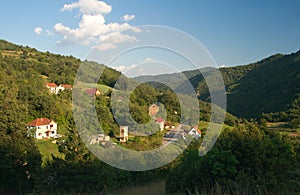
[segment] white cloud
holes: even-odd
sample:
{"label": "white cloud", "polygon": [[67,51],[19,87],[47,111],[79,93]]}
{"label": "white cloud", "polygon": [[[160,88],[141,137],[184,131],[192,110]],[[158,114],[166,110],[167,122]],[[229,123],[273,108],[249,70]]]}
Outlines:
{"label": "white cloud", "polygon": [[[63,36],[63,40],[58,43],[62,44],[60,45],[73,43],[77,44],[88,45],[93,44],[97,44],[96,48],[102,51],[117,48],[117,44],[129,42],[135,42],[139,41],[134,37],[120,32],[123,31],[130,30],[135,33],[141,32],[141,30],[128,24],[127,22],[121,23],[105,23],[104,14],[108,14],[112,11],[112,7],[104,2],[96,0],[78,0],[80,1],[69,4],[65,4],[61,10],[62,11],[71,11],[77,7],[82,15],[77,28],[71,28],[62,24],[63,23],[57,23],[54,27],[55,33]],[[135,15],[123,15],[124,21],[128,21],[133,19]]]}
{"label": "white cloud", "polygon": [[77,29],[75,29],[74,33],[80,36],[84,37],[88,37],[99,36],[104,29],[103,28],[105,25],[105,20],[103,16],[101,15],[84,15],[83,14],[82,19],[79,24],[79,28]]}
{"label": "white cloud", "polygon": [[65,27],[63,24],[59,23],[57,23],[54,27],[55,31],[60,34],[65,35],[71,34],[72,32],[72,31],[69,27]]}
{"label": "white cloud", "polygon": [[148,57],[144,59],[144,62],[150,62],[155,60],[149,57]]}
{"label": "white cloud", "polygon": [[132,64],[132,65],[128,67],[123,65],[121,65],[117,67],[115,67],[115,69],[121,72],[127,72],[128,70],[136,68],[138,66],[136,64]]}
{"label": "white cloud", "polygon": [[101,51],[107,51],[105,50],[115,49],[116,47],[117,46],[111,43],[100,43],[102,44],[98,44],[95,48]]}
{"label": "white cloud", "polygon": [[61,10],[62,11],[71,11],[75,8],[78,8],[79,7],[79,3],[75,2],[77,3],[65,4]]}
{"label": "white cloud", "polygon": [[34,31],[37,35],[41,35],[41,34],[43,31],[44,30],[40,27],[36,27],[34,30]]}
{"label": "white cloud", "polygon": [[112,7],[104,2],[103,1],[93,0],[78,0],[80,1],[69,4],[65,4],[61,10],[62,11],[71,11],[75,8],[79,8],[79,11],[83,14],[96,14],[101,15],[110,13],[112,11]]}
{"label": "white cloud", "polygon": [[134,37],[126,34],[123,34],[119,32],[115,32],[115,33],[108,34],[106,35],[100,36],[100,41],[103,42],[109,42],[114,44],[128,42],[135,42],[139,41]]}
{"label": "white cloud", "polygon": [[129,15],[127,14],[123,16],[122,19],[123,21],[127,22],[133,20],[135,17],[135,15]]}

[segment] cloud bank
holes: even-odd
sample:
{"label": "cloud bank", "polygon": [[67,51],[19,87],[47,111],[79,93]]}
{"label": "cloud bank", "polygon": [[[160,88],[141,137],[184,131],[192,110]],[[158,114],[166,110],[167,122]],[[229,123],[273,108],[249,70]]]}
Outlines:
{"label": "cloud bank", "polygon": [[[55,24],[54,29],[55,34],[60,35],[64,38],[56,43],[62,45],[69,44],[92,45],[101,51],[117,48],[118,44],[129,42],[137,42],[138,40],[133,36],[128,35],[123,33],[122,31],[130,30],[136,33],[140,31],[139,29],[128,24],[128,21],[135,19],[135,15],[124,15],[122,18],[123,23],[111,22],[113,23],[106,23],[105,15],[111,13],[112,7],[103,1],[93,0],[79,0],[79,1],[64,5],[61,9],[61,12],[78,10],[81,17],[81,19],[76,28],[72,28],[60,23]],[[40,35],[43,29],[35,29],[36,34]]]}

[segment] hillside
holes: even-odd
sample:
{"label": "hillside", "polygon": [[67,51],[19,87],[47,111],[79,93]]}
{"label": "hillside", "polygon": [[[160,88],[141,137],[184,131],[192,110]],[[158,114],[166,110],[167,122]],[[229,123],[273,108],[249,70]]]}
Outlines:
{"label": "hillside", "polygon": [[[290,109],[291,104],[300,92],[300,50],[299,52],[288,55],[277,54],[252,64],[240,66],[224,68],[220,68],[223,78],[227,94],[227,110],[236,116],[244,118],[258,118],[264,113],[287,111]],[[137,80],[152,79],[160,79],[170,83],[175,83],[176,90],[183,91],[186,85],[186,82],[191,82],[192,85],[198,93],[200,99],[209,102],[210,100],[210,95],[205,81],[202,75],[197,69],[193,71],[188,71],[182,72],[190,81],[178,80],[178,73],[166,75],[145,77],[138,77]],[[156,84],[156,87],[164,87],[162,86]],[[206,74],[204,70],[204,75]]]}
{"label": "hillside", "polygon": [[[299,175],[299,145],[298,139],[282,139],[280,135],[275,132],[270,132],[264,122],[258,123],[250,123],[245,120],[239,120],[231,114],[227,113],[222,133],[212,150],[204,157],[199,158],[199,147],[202,141],[209,135],[207,127],[210,120],[211,104],[202,100],[198,101],[185,94],[176,95],[171,89],[165,86],[152,87],[148,84],[142,84],[135,88],[130,96],[129,112],[126,108],[127,104],[123,97],[130,92],[122,90],[133,80],[124,77],[121,84],[117,90],[112,89],[116,81],[122,74],[115,70],[94,62],[81,61],[71,56],[63,56],[46,52],[40,52],[32,48],[20,46],[4,41],[0,41],[0,183],[0,194],[71,194],[85,194],[106,193],[115,189],[159,182],[165,183],[164,189],[169,193],[191,192],[195,189],[202,189],[210,191],[214,186],[208,186],[214,184],[221,185],[221,192],[233,194],[237,189],[241,189],[239,194],[255,194],[259,192],[296,192]],[[168,129],[159,132],[159,127],[149,115],[149,106],[155,102],[163,103],[156,117],[166,117],[167,123],[175,126],[183,119],[183,124],[189,124],[196,119],[201,119],[198,127],[201,131],[201,136],[190,144],[187,149],[172,162],[155,170],[139,172],[118,169],[107,164],[95,157],[82,141],[83,135],[79,135],[77,127],[83,127],[76,124],[73,117],[72,106],[83,115],[83,122],[93,114],[90,110],[76,105],[82,105],[88,101],[72,101],[72,94],[71,90],[62,91],[58,94],[51,94],[45,86],[45,82],[63,83],[72,85],[77,69],[81,64],[88,65],[96,65],[105,69],[96,86],[103,92],[99,96],[92,98],[103,131],[110,136],[111,140],[121,147],[137,151],[141,151],[157,149],[163,144],[165,133],[176,131]],[[48,118],[58,123],[58,131],[62,136],[56,139],[40,140],[34,140],[33,136],[28,136],[25,126],[29,121],[42,117]],[[226,77],[227,88],[234,92],[243,80],[262,65],[258,63],[248,66],[222,70]],[[117,140],[120,134],[119,126],[116,121],[116,116],[121,116],[121,124],[150,136],[134,136],[130,131],[128,140],[125,144]],[[300,96],[293,103],[290,115],[294,117],[291,123],[295,128],[299,128],[299,116]],[[199,77],[197,71],[184,72],[192,82],[195,88],[203,86],[203,78]],[[110,98],[112,91],[122,95],[118,96],[118,112],[113,116]],[[150,158],[142,157],[138,159],[142,165],[149,165],[154,161],[166,159],[166,155],[162,154],[156,158]],[[84,88],[90,88],[92,82],[78,82],[79,87],[72,89],[74,93],[85,93]],[[97,123],[88,123],[91,134],[100,133]],[[132,118],[141,125],[150,122],[148,126],[139,128],[132,124]],[[184,90],[184,80],[171,87]],[[205,90],[201,90],[200,96],[205,100],[209,100],[209,96],[205,94]],[[126,157],[117,153],[118,161],[122,162],[126,161]],[[107,147],[96,143],[92,147],[102,149]],[[97,76],[97,71],[88,69],[90,75]],[[186,106],[182,106],[179,97],[184,100]],[[190,130],[190,125],[182,125],[186,130]],[[200,114],[195,110],[199,102]],[[185,143],[183,136],[177,143]],[[206,74],[211,74],[211,69],[205,69]],[[222,116],[216,116],[215,120],[222,119]],[[81,74],[82,78],[92,79]],[[279,56],[275,61],[284,58]],[[192,185],[187,181],[195,181]],[[170,151],[176,151],[174,146]],[[182,115],[183,110],[188,114]],[[259,184],[260,190],[256,191]],[[170,75],[165,75],[165,79]]]}
{"label": "hillside", "polygon": [[[50,94],[44,83],[51,82],[58,84],[69,84],[73,85],[75,75],[80,64],[85,63],[92,63],[90,62],[83,62],[71,56],[64,56],[47,52],[40,52],[33,48],[16,45],[0,39],[0,135],[1,139],[13,139],[12,143],[28,143],[33,147],[34,140],[29,139],[26,134],[25,124],[37,118],[48,118],[58,123],[58,133],[66,136],[70,134],[75,135],[76,131],[72,114],[72,91],[63,91],[58,95]],[[108,92],[110,88],[122,73],[100,64],[97,64],[101,67],[105,68],[97,86],[104,94]],[[65,156],[57,150],[57,145],[49,140],[44,142],[40,141],[35,142],[44,162],[48,160],[52,159],[51,155],[62,157],[60,156]],[[105,119],[104,124],[109,127],[116,125],[111,122],[108,112]]]}
{"label": "hillside", "polygon": [[[69,133],[70,129],[74,132],[75,127],[72,114],[72,91],[62,93],[59,95],[50,94],[45,86],[45,82],[52,82],[58,84],[69,84],[73,85],[74,78],[78,68],[81,64],[85,67],[94,67],[98,66],[104,69],[97,86],[104,95],[96,98],[96,108],[102,127],[106,134],[110,132],[119,133],[118,126],[111,112],[109,96],[116,81],[122,74],[116,70],[94,62],[81,61],[71,56],[65,56],[54,54],[47,52],[40,52],[33,48],[16,45],[0,39],[0,88],[2,92],[0,95],[0,108],[3,108],[0,114],[1,121],[0,126],[4,129],[9,121],[13,121],[12,123],[24,127],[26,123],[35,119],[43,117],[56,121],[59,125],[59,133],[64,135]],[[148,110],[150,105],[156,102],[160,102],[165,104],[168,114],[167,120],[173,123],[179,122],[180,114],[174,117],[174,110],[180,111],[180,104],[176,96],[168,89],[155,89],[147,85],[140,85],[131,96],[130,112],[138,123],[145,123],[149,121]],[[209,121],[210,117],[210,104],[200,101],[201,112],[200,114],[190,111],[204,121]],[[234,116],[227,114],[226,123],[233,126],[237,120]],[[126,87],[132,80],[122,77],[123,81],[119,88]],[[90,84],[86,83],[78,83],[77,88],[89,88]],[[98,71],[90,70],[86,70],[88,74],[95,76]],[[129,114],[122,110],[121,115],[123,119]],[[6,109],[6,102],[10,102],[10,109]],[[15,113],[18,113],[18,118],[13,117]],[[130,124],[126,119],[123,124]],[[124,105],[120,102],[122,109]],[[13,122],[18,120],[18,124]],[[83,79],[88,80],[89,77]]]}
{"label": "hillside", "polygon": [[294,54],[282,56],[277,55],[257,63],[257,66],[245,74],[241,79],[234,82],[236,86],[229,90],[228,91],[228,110],[237,115],[243,117],[257,117],[262,113],[266,113],[284,111],[289,109],[291,103],[296,97],[296,95],[300,93],[300,52]]}

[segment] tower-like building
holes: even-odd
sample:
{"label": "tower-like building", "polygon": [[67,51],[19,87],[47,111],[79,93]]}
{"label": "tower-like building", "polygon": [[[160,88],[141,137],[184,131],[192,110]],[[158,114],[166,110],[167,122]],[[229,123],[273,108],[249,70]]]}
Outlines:
{"label": "tower-like building", "polygon": [[128,141],[128,126],[120,126],[120,142],[123,142],[124,143]]}

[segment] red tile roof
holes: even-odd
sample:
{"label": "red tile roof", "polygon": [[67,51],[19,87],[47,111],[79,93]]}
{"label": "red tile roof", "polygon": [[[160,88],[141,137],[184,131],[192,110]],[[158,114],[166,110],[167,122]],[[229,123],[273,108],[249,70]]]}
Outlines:
{"label": "red tile roof", "polygon": [[47,118],[39,118],[35,119],[34,121],[32,121],[26,125],[30,127],[37,126],[47,125],[51,123],[51,122],[52,121]]}
{"label": "red tile roof", "polygon": [[54,83],[47,83],[45,84],[49,87],[55,87],[53,88],[59,87]]}
{"label": "red tile roof", "polygon": [[88,89],[86,90],[86,94],[91,95],[95,95],[98,90],[100,93],[99,89],[95,88],[92,89]]}
{"label": "red tile roof", "polygon": [[62,84],[60,85],[66,89],[72,89],[72,85],[68,84]]}
{"label": "red tile roof", "polygon": [[159,123],[164,122],[164,119],[160,118],[158,118],[154,121]]}
{"label": "red tile roof", "polygon": [[198,126],[194,126],[194,130],[195,128],[196,130],[200,135],[202,133],[201,130],[199,130]]}
{"label": "red tile roof", "polygon": [[289,134],[288,135],[288,136],[293,137],[300,137],[300,134],[296,133],[291,133]]}

